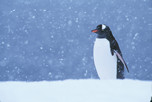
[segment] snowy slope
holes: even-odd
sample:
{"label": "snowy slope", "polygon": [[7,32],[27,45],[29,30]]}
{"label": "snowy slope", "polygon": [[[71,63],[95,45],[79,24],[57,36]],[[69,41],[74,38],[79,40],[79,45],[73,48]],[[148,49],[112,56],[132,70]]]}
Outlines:
{"label": "snowy slope", "polygon": [[66,80],[68,81],[64,81],[44,82],[46,81],[40,82],[0,82],[0,102],[150,102],[151,86],[151,82],[131,80],[103,80],[105,81],[97,80]]}

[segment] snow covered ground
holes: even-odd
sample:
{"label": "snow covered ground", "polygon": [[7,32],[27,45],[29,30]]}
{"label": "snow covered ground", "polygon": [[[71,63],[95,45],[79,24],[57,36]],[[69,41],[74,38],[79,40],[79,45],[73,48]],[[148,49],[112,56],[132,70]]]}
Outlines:
{"label": "snow covered ground", "polygon": [[67,80],[63,81],[53,81],[49,82],[45,81],[41,82],[0,82],[0,102],[150,102],[151,92],[151,81],[147,81],[127,80]]}

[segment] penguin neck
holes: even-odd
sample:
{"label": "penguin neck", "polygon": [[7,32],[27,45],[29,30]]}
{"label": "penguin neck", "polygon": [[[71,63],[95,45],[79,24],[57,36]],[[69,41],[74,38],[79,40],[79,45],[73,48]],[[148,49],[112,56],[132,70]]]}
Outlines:
{"label": "penguin neck", "polygon": [[105,34],[98,34],[97,37],[99,39],[106,39],[110,41],[110,42],[116,39],[114,37],[112,34],[113,33],[107,35]]}
{"label": "penguin neck", "polygon": [[106,38],[106,35],[104,34],[100,35],[99,33],[97,36],[97,38],[101,39],[102,38]]}

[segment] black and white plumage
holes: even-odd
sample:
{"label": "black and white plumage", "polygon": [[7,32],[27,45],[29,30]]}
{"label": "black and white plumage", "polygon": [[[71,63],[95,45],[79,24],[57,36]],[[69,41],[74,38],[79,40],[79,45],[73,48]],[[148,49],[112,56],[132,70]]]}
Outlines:
{"label": "black and white plumage", "polygon": [[94,47],[94,61],[97,72],[100,79],[124,79],[124,66],[126,67],[128,72],[129,72],[128,68],[122,56],[122,55],[121,51],[117,42],[112,34],[112,33],[109,27],[103,24],[96,26],[96,29],[95,29],[91,31],[97,34],[96,42],[95,40]]}

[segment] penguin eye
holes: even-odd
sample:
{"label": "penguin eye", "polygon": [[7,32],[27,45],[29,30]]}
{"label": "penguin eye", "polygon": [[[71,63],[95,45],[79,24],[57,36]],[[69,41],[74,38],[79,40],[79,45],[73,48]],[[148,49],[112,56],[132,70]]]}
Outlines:
{"label": "penguin eye", "polygon": [[102,25],[98,26],[97,25],[97,29],[102,29]]}

